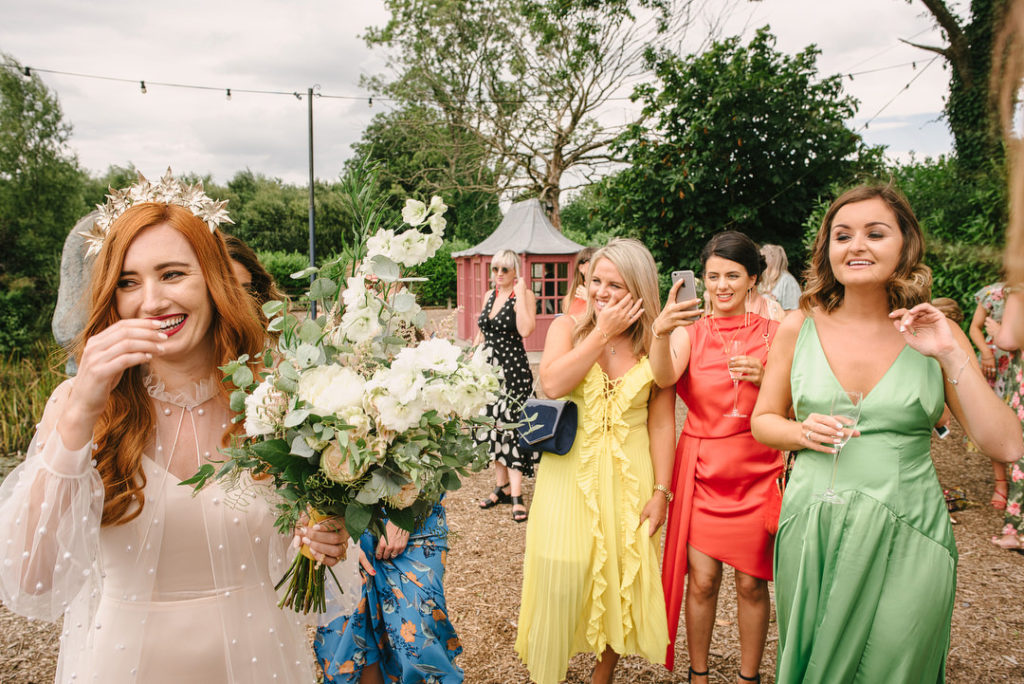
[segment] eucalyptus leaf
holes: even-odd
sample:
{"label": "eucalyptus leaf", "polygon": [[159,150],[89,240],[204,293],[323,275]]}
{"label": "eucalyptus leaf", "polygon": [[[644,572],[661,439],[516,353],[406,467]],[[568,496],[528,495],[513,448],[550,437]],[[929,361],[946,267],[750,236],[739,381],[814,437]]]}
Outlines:
{"label": "eucalyptus leaf", "polygon": [[284,360],[279,366],[278,369],[280,376],[286,378],[297,381],[299,380],[299,374],[292,364]]}
{"label": "eucalyptus leaf", "polygon": [[326,357],[322,348],[314,344],[304,343],[300,344],[295,354],[296,362],[303,368],[308,368],[312,366],[322,365],[326,361]]}
{"label": "eucalyptus leaf", "polygon": [[416,305],[416,296],[407,290],[403,290],[395,295],[393,299],[393,306],[394,310],[400,313],[404,313],[412,310]]}
{"label": "eucalyptus leaf", "polygon": [[248,396],[244,390],[237,389],[230,394],[230,406],[231,410],[237,413],[242,413],[245,409],[245,403],[247,396]]}
{"label": "eucalyptus leaf", "polygon": [[284,423],[285,427],[295,427],[300,425],[307,419],[310,414],[310,411],[306,409],[296,409],[289,412],[284,419]]}
{"label": "eucalyptus leaf", "polygon": [[299,435],[292,440],[290,451],[290,454],[299,456],[305,458],[309,458],[313,456],[315,452],[312,447],[308,444],[303,436]]}
{"label": "eucalyptus leaf", "polygon": [[315,266],[311,266],[297,272],[290,274],[290,278],[298,280],[301,279],[306,278],[312,275],[319,273],[320,268]]}
{"label": "eucalyptus leaf", "polygon": [[268,317],[272,317],[281,312],[285,309],[285,302],[278,300],[271,300],[264,303],[261,308],[264,314]]}
{"label": "eucalyptus leaf", "polygon": [[314,344],[318,343],[323,332],[321,327],[314,321],[307,318],[303,321],[299,327],[298,334],[300,340],[305,343],[310,344]]}
{"label": "eucalyptus leaf", "polygon": [[239,389],[246,389],[253,383],[254,377],[252,372],[247,366],[243,365],[237,368],[232,375],[232,381]]}
{"label": "eucalyptus leaf", "polygon": [[368,263],[369,272],[386,282],[395,282],[400,276],[400,270],[398,265],[388,257],[381,255],[375,255]]}
{"label": "eucalyptus leaf", "polygon": [[309,292],[309,298],[314,299],[321,300],[335,297],[339,286],[334,281],[329,278],[323,277],[319,277],[311,284]]}

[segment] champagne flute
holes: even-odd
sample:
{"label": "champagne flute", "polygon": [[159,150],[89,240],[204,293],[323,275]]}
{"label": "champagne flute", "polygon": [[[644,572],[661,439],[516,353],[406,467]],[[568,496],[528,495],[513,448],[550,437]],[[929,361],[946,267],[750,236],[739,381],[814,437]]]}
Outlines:
{"label": "champagne flute", "polygon": [[845,503],[844,499],[836,494],[834,489],[835,485],[839,456],[843,448],[852,436],[860,417],[862,400],[863,396],[861,392],[848,392],[844,390],[837,390],[833,396],[831,402],[830,414],[835,420],[843,425],[842,431],[843,435],[835,446],[830,484],[820,498],[823,502],[838,504]]}
{"label": "champagne flute", "polygon": [[727,343],[726,347],[726,351],[728,355],[728,371],[733,384],[733,405],[731,411],[724,414],[725,417],[742,418],[748,417],[747,415],[738,411],[738,385],[742,372],[733,368],[733,361],[739,357],[744,356],[741,341],[734,339]]}

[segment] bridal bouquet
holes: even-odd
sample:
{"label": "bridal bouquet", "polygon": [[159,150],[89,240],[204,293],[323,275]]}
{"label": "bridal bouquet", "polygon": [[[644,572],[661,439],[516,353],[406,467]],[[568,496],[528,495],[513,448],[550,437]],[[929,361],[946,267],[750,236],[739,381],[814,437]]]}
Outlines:
{"label": "bridal bouquet", "polygon": [[[245,471],[257,478],[274,478],[278,531],[288,535],[303,515],[314,521],[339,516],[354,539],[368,529],[381,535],[385,518],[410,532],[445,492],[459,488],[461,477],[486,465],[486,445],[477,444],[472,432],[490,423],[482,412],[500,393],[500,371],[480,349],[470,353],[444,339],[428,337],[424,330],[426,317],[407,285],[418,279],[403,277],[403,270],[429,259],[442,243],[446,206],[436,195],[428,205],[409,198],[402,213],[405,231],[383,228],[383,200],[366,193],[364,185],[348,194],[358,227],[351,257],[294,274],[293,279],[315,275],[305,299],[318,305],[319,317],[302,316],[289,312],[284,302],[270,301],[262,308],[270,320],[268,329],[278,334],[276,348],[265,353],[264,371],[254,376],[244,356],[221,368],[235,387],[230,404],[244,422],[245,438],[222,451],[228,457],[219,468],[206,464],[188,482],[200,488],[210,479],[228,478],[236,483]],[[325,569],[304,546],[277,587],[288,584],[280,605],[304,612],[324,609]]]}

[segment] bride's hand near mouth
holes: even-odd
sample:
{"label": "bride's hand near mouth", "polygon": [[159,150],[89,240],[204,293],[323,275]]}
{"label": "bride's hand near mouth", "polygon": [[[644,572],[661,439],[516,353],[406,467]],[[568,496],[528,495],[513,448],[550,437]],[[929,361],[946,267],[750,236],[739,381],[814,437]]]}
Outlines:
{"label": "bride's hand near mouth", "polygon": [[163,341],[167,339],[167,335],[158,331],[163,321],[147,319],[124,319],[118,321],[86,341],[66,409],[59,422],[58,429],[66,447],[72,450],[80,448],[91,439],[95,422],[102,413],[111,393],[127,369],[147,362],[163,351]]}

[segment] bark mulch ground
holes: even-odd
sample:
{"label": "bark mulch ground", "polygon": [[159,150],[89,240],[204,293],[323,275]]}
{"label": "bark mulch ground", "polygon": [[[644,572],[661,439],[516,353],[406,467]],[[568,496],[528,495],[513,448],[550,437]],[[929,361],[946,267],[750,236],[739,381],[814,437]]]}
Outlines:
{"label": "bark mulch ground", "polygon": [[[987,459],[966,450],[962,431],[956,428],[947,440],[933,439],[933,453],[942,486],[962,488],[973,505],[954,515],[958,522],[954,528],[960,554],[959,577],[947,673],[950,684],[968,684],[1024,681],[1024,556],[994,548],[988,540],[1002,525],[1002,514],[989,507],[992,475]],[[526,525],[513,523],[508,505],[480,512],[475,503],[494,486],[491,470],[473,476],[446,499],[451,533],[451,548],[446,583],[449,608],[465,649],[457,662],[466,670],[466,682],[473,684],[528,683],[528,674],[514,653]],[[56,662],[58,630],[51,625],[24,620],[0,606],[0,684],[51,683]],[[711,658],[711,682],[735,682],[739,657],[732,578],[728,573],[723,582]],[[670,672],[635,657],[624,658],[619,667],[617,681],[627,683],[684,682],[688,660],[681,626],[676,648],[677,671]],[[571,660],[567,682],[587,682],[594,657],[580,654]],[[762,673],[765,684],[773,682],[777,635],[773,617]],[[13,459],[0,460],[0,476],[6,473]],[[532,481],[525,488],[528,502],[532,492]]]}

